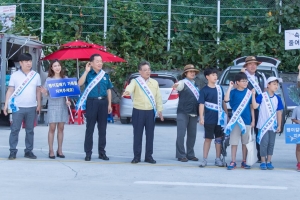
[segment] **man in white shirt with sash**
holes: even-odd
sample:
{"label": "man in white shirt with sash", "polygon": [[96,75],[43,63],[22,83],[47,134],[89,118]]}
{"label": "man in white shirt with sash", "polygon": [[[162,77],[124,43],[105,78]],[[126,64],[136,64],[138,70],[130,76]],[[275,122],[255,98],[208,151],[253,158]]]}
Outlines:
{"label": "man in white shirt with sash", "polygon": [[[199,100],[200,93],[199,89],[194,80],[199,72],[199,70],[195,68],[193,64],[189,64],[184,67],[184,70],[182,76],[184,79],[179,81],[179,82],[174,84],[173,88],[179,91],[179,99],[177,111],[177,128],[176,151],[176,158],[179,160],[177,161],[186,162],[189,160],[194,161],[198,161],[198,157],[195,157],[194,147],[196,139],[197,129],[197,122],[199,114],[198,112],[199,106],[198,100]],[[187,134],[186,143],[186,152],[184,145],[185,139],[184,139]]]}
{"label": "man in white shirt with sash", "polygon": [[[251,90],[254,88],[256,92],[256,97],[266,90],[267,86],[266,82],[266,78],[264,74],[257,71],[257,66],[261,64],[261,62],[257,61],[255,56],[248,56],[247,58],[246,56],[244,67],[242,70],[247,76],[249,82],[247,87],[250,91]],[[258,129],[256,127],[258,120],[258,116],[259,110],[257,109],[254,110],[255,118],[255,126],[254,130],[257,138],[258,133]],[[258,143],[256,143],[258,163],[262,162],[261,161],[260,152],[260,147]]]}
{"label": "man in white shirt with sash", "polygon": [[261,155],[261,160],[260,169],[264,170],[268,169],[270,170],[274,169],[271,160],[275,143],[276,133],[280,132],[281,128],[282,113],[283,107],[281,98],[274,93],[277,91],[278,87],[279,80],[275,77],[269,77],[267,80],[267,91],[259,95],[255,98],[255,94],[253,90],[252,104],[255,109],[260,105],[259,113],[259,117],[257,127],[259,130],[258,134],[257,141],[260,145]]}
{"label": "man in white shirt with sash", "polygon": [[143,161],[153,164],[157,162],[152,158],[153,150],[154,130],[155,126],[155,117],[158,116],[163,122],[162,109],[163,111],[162,100],[158,82],[150,77],[151,72],[150,63],[145,61],[144,61],[139,64],[138,68],[140,76],[136,78],[131,80],[130,84],[126,87],[125,91],[122,96],[127,96],[133,94],[133,107],[132,120],[134,139],[133,143],[133,147],[134,157],[131,163],[135,164],[141,162],[142,142],[143,132],[145,127],[146,137],[146,145],[145,160]]}
{"label": "man in white shirt with sash", "polygon": [[96,122],[98,125],[98,149],[99,159],[108,160],[110,159],[106,156],[105,145],[106,147],[106,135],[107,119],[108,113],[112,113],[111,100],[111,89],[113,86],[110,80],[109,76],[102,68],[103,65],[102,58],[99,54],[95,54],[90,57],[90,62],[87,62],[85,71],[78,81],[79,86],[85,85],[85,89],[78,102],[76,106],[76,110],[81,109],[86,111],[86,122],[87,120],[84,146],[84,150],[86,154],[85,161],[90,161],[92,153],[93,145],[93,135]]}
{"label": "man in white shirt with sash", "polygon": [[17,71],[11,75],[7,92],[6,97],[5,105],[3,110],[5,115],[7,115],[7,109],[12,110],[12,116],[11,131],[9,139],[10,149],[10,154],[8,158],[10,160],[16,159],[18,139],[20,129],[24,119],[25,125],[25,130],[26,134],[25,141],[25,153],[24,157],[32,159],[38,158],[32,152],[33,148],[34,136],[34,123],[36,119],[36,114],[40,112],[41,104],[41,95],[40,91],[41,81],[39,74],[32,70],[32,58],[31,54],[27,53],[23,53],[18,57],[21,68]]}

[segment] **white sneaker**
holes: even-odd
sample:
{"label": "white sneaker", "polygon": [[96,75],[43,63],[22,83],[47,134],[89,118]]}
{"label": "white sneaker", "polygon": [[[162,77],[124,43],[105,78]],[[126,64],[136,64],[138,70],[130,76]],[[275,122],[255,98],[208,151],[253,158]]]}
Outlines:
{"label": "white sneaker", "polygon": [[220,158],[216,158],[215,161],[215,165],[221,167],[223,166],[223,163]]}
{"label": "white sneaker", "polygon": [[199,167],[203,167],[207,166],[207,160],[204,159],[200,164]]}

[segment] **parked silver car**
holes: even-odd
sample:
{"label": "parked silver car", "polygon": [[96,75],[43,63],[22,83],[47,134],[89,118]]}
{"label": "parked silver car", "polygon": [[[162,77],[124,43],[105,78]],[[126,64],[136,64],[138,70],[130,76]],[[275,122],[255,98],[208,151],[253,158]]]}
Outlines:
{"label": "parked silver car", "polygon": [[[234,65],[226,68],[219,79],[218,84],[223,87],[224,92],[226,92],[229,85],[230,81],[233,81],[236,74],[241,71],[242,68],[245,63],[245,60],[246,56],[237,59],[233,61]],[[257,60],[262,63],[257,67],[257,71],[264,74],[266,78],[266,79],[271,76],[275,76],[275,77],[279,78],[278,67],[280,63],[280,61],[274,58],[265,56],[257,56]],[[278,88],[277,94],[281,96],[282,96],[282,93],[281,88]]]}
{"label": "parked silver car", "polygon": [[[239,58],[238,58],[233,61],[234,65],[226,68],[219,79],[218,84],[222,87],[225,94],[227,90],[229,85],[230,81],[233,81],[236,74],[241,71],[242,68],[245,63],[245,60],[247,56]],[[257,71],[264,74],[266,78],[266,79],[271,76],[276,76],[274,77],[280,78],[279,76],[278,69],[277,69],[281,61],[277,59],[271,57],[263,56],[256,56],[257,60],[262,63],[257,67]],[[280,96],[282,100],[285,107],[284,111],[283,112],[283,117],[282,120],[284,125],[286,118],[287,109],[285,105],[285,102],[281,86],[280,86],[276,92],[276,94]],[[229,112],[229,116],[231,113],[231,108],[229,104],[230,103],[227,103],[227,107]]]}
{"label": "parked silver car", "polygon": [[[158,81],[162,98],[163,106],[163,110],[162,114],[165,119],[176,119],[177,115],[177,108],[178,104],[179,96],[178,92],[174,89],[171,87],[178,81],[177,79],[174,75],[166,73],[151,73],[150,77]],[[125,96],[120,98],[120,120],[122,124],[126,124],[130,123],[132,115],[133,104],[131,96]],[[133,73],[135,74],[131,74],[127,80],[124,85],[124,90],[128,84],[129,84],[131,80],[139,76],[139,73]]]}

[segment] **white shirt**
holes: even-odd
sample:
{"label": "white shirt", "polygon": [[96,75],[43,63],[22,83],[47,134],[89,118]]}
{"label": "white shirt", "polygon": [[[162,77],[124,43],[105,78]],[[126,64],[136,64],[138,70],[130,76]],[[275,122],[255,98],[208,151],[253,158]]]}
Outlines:
{"label": "white shirt", "polygon": [[[180,80],[178,83],[178,85],[176,89],[178,91],[182,91],[184,88],[185,84],[183,80]],[[195,84],[195,81],[193,80],[189,80],[194,84]]]}
{"label": "white shirt", "polygon": [[[262,103],[260,105],[259,111],[259,115],[257,124],[257,128],[260,129],[262,128],[265,123],[266,123],[269,118],[270,117],[265,103],[263,103],[264,100],[262,99]],[[273,106],[273,109],[275,109],[274,113],[275,112],[277,111],[278,102],[278,99],[276,95],[275,95],[271,97],[270,98],[271,102]],[[277,120],[277,114],[276,116],[276,122]]]}
{"label": "white shirt", "polygon": [[[37,73],[34,77],[22,92],[20,95],[15,98],[15,105],[18,107],[33,107],[37,106],[36,91],[37,87],[41,86],[41,82],[40,75]],[[9,85],[10,87],[14,87],[15,90],[23,83],[26,77],[26,75],[22,70],[18,70],[12,74],[10,78]]]}
{"label": "white shirt", "polygon": [[[264,74],[265,73],[261,73],[262,76],[264,81],[264,88],[267,88],[267,83],[266,78]],[[256,74],[250,75],[252,74],[248,73],[250,77],[256,81],[258,84],[258,78],[254,75]],[[261,91],[264,92],[264,91],[265,90]]]}

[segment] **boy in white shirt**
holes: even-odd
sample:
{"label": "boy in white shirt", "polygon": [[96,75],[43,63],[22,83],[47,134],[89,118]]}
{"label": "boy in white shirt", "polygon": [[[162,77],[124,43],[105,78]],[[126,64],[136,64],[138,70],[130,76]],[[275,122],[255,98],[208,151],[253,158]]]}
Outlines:
{"label": "boy in white shirt", "polygon": [[275,94],[278,88],[279,82],[278,78],[274,77],[269,77],[267,80],[267,91],[259,95],[255,98],[255,90],[252,91],[252,103],[254,110],[260,105],[257,127],[259,130],[257,138],[257,141],[260,145],[260,150],[261,160],[260,169],[263,170],[269,169],[270,170],[274,169],[271,160],[273,153],[275,143],[276,133],[280,132],[281,128],[281,122],[282,118],[281,113],[283,109],[283,106],[281,98]]}

